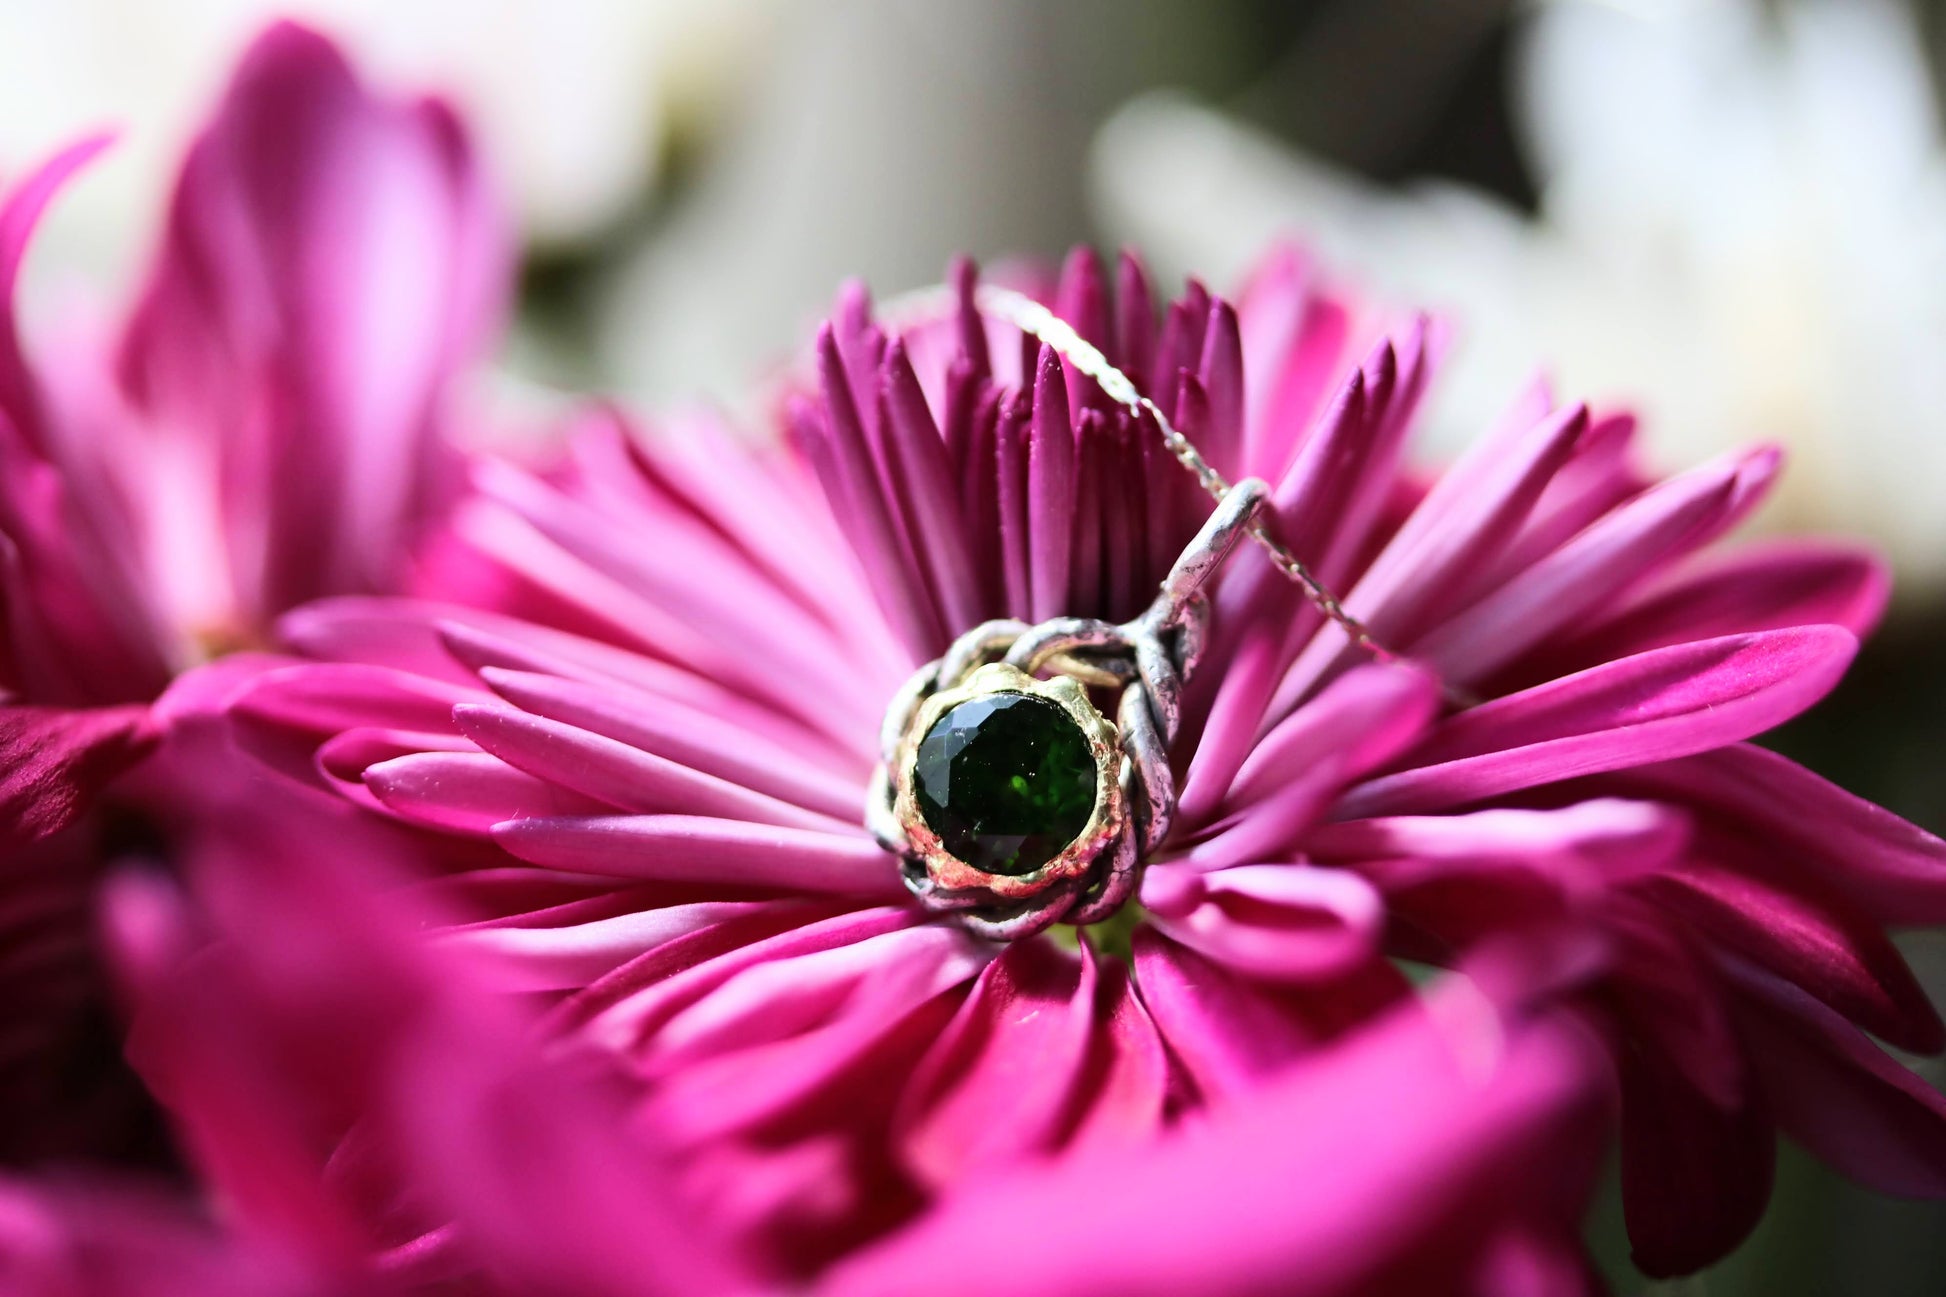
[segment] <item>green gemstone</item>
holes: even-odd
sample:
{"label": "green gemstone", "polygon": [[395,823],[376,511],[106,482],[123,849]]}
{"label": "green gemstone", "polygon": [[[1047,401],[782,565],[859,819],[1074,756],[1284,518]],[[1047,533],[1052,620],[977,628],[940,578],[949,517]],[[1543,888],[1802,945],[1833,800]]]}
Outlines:
{"label": "green gemstone", "polygon": [[1017,876],[1033,872],[1063,851],[1089,823],[1096,798],[1097,770],[1087,737],[1069,713],[1048,700],[1028,694],[1002,692],[959,703],[939,718],[921,741],[915,762],[915,795],[924,819],[952,855],[983,872]]}

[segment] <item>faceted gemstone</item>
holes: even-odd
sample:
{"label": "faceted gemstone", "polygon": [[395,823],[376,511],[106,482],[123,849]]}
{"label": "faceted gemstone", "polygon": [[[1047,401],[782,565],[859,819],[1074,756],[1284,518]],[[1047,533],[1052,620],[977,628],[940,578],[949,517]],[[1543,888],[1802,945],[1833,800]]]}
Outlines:
{"label": "faceted gemstone", "polygon": [[1000,692],[962,702],[940,717],[919,744],[915,769],[915,797],[926,822],[955,857],[985,872],[1015,876],[1031,873],[1064,850],[1088,824],[1096,798],[1097,771],[1087,737],[1069,714],[1048,700],[1028,694]]}

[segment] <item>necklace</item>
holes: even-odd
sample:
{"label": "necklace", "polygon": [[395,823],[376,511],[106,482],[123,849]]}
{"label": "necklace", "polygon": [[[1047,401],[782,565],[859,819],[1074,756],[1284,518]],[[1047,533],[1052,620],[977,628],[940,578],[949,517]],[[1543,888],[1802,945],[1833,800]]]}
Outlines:
{"label": "necklace", "polygon": [[[1164,842],[1175,817],[1177,791],[1167,755],[1179,725],[1182,688],[1200,660],[1210,610],[1205,587],[1240,540],[1248,536],[1354,644],[1379,661],[1398,660],[1269,529],[1263,513],[1269,487],[1256,477],[1229,484],[1127,375],[1043,304],[1013,290],[983,284],[974,292],[975,309],[1013,325],[1047,346],[1143,423],[1156,427],[1166,448],[1216,501],[1215,509],[1172,566],[1149,608],[1128,623],[1062,617],[1032,625],[1016,620],[991,620],[967,631],[911,677],[888,706],[865,819],[875,838],[901,858],[901,876],[919,902],[991,940],[1017,940],[1061,921],[1083,926],[1112,916],[1134,895],[1145,859]],[[1096,705],[1090,691],[1116,700],[1112,722]]]}

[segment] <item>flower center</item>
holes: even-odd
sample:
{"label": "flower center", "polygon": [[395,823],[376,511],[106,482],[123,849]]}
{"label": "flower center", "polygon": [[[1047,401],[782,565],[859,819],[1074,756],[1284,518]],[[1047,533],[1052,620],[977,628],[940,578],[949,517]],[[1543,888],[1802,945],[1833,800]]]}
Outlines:
{"label": "flower center", "polygon": [[1014,876],[1030,874],[1066,849],[1089,824],[1097,797],[1097,767],[1086,736],[1064,709],[1044,699],[1021,693],[993,693],[958,704],[942,715],[919,743],[914,769],[917,802],[926,822],[947,850],[963,862],[987,873]]}

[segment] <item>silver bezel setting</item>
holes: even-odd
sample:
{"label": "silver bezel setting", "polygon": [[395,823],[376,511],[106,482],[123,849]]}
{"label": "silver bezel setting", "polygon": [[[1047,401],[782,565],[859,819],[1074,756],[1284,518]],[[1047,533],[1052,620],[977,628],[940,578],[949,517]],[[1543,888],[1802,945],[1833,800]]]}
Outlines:
{"label": "silver bezel setting", "polygon": [[[1127,818],[1120,733],[1094,706],[1080,682],[1068,675],[1040,681],[1004,661],[979,666],[959,685],[934,693],[916,710],[890,765],[895,772],[893,810],[907,843],[907,855],[927,873],[936,888],[949,893],[986,892],[1003,901],[1017,901],[1032,897],[1063,881],[1085,875],[1105,845],[1121,833]],[[1095,796],[1090,819],[1076,837],[1059,853],[1033,871],[1020,875],[987,873],[948,852],[919,807],[915,788],[918,746],[945,714],[963,703],[1002,692],[1043,698],[1057,707],[1082,731],[1095,767]]]}

